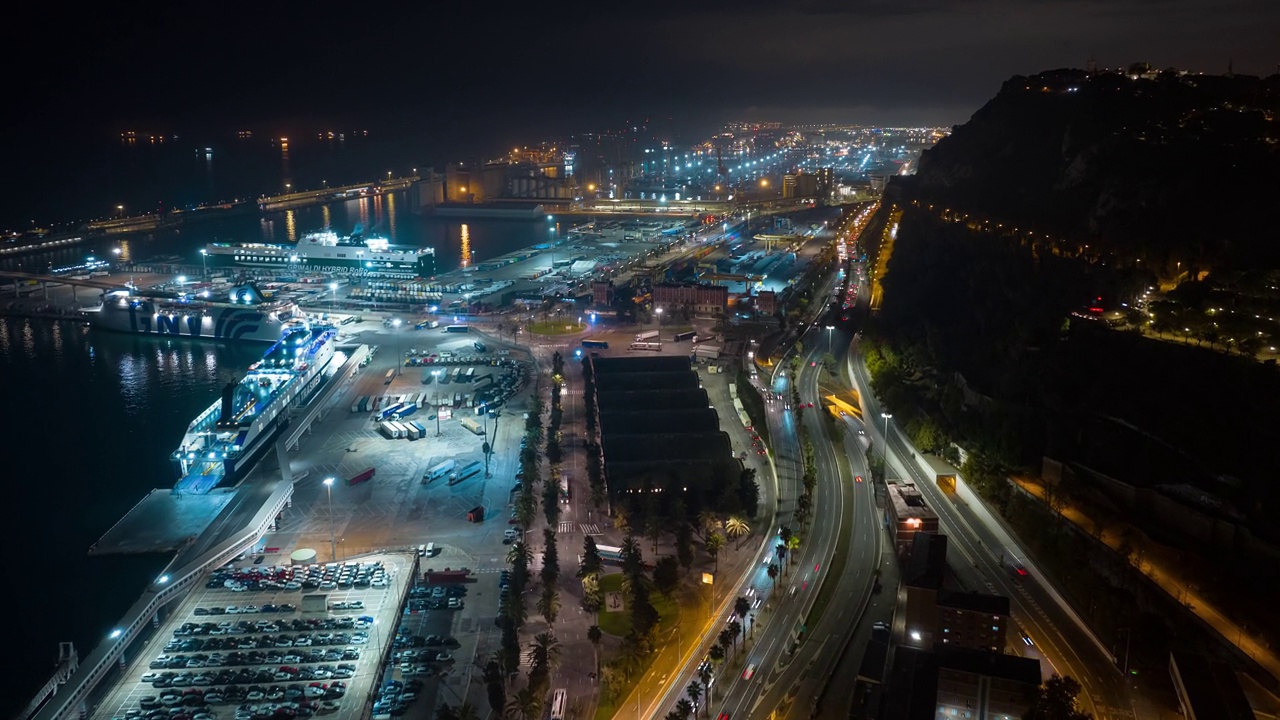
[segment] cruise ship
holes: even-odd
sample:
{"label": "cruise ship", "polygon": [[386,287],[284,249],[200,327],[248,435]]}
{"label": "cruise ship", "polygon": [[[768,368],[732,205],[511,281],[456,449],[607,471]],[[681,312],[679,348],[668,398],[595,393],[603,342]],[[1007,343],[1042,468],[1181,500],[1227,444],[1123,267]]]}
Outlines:
{"label": "cruise ship", "polygon": [[294,245],[255,243],[210,243],[204,248],[208,263],[219,266],[274,268],[293,273],[307,271],[330,272],[358,272],[401,275],[408,277],[431,278],[435,273],[435,248],[392,245],[384,236],[365,236],[358,226],[351,235],[342,236],[328,229],[306,234]]}
{"label": "cruise ship", "polygon": [[174,492],[203,495],[223,483],[239,478],[239,474],[250,467],[254,458],[286,423],[291,409],[308,401],[323,384],[326,369],[334,358],[337,332],[333,326],[319,325],[309,328],[292,328],[255,363],[238,383],[228,383],[217,400],[191,422],[172,458],[180,476]]}
{"label": "cruise ship", "polygon": [[113,331],[174,337],[185,337],[233,341],[276,342],[289,330],[308,327],[305,316],[294,302],[269,302],[252,283],[233,286],[225,295],[194,294],[175,292],[138,292],[128,287],[104,292],[100,306],[81,311],[92,327]]}

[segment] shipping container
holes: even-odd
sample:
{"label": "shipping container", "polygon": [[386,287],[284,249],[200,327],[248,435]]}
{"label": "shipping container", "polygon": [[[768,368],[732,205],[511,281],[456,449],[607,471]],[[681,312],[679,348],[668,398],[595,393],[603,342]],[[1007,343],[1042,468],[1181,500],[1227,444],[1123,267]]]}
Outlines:
{"label": "shipping container", "polygon": [[389,369],[385,375],[384,384],[389,385],[393,381],[395,374],[395,369]]}
{"label": "shipping container", "polygon": [[457,470],[449,476],[448,484],[453,485],[461,482],[480,473],[483,469],[483,463],[478,461],[474,461]]}
{"label": "shipping container", "polygon": [[375,474],[376,468],[370,467],[360,473],[348,479],[346,484],[349,486],[356,485],[367,481],[373,478]]}
{"label": "shipping container", "polygon": [[460,421],[464,428],[465,428],[477,435],[485,435],[486,433],[484,426],[481,422],[471,417],[464,417]]}

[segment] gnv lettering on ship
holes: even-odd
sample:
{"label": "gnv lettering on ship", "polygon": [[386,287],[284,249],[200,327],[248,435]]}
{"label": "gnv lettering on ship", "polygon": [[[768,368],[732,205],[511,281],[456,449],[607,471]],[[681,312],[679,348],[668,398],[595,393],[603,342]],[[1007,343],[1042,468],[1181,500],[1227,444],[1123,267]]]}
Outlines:
{"label": "gnv lettering on ship", "polygon": [[[181,320],[176,316],[158,314],[154,316],[156,320],[155,334],[165,334],[181,336]],[[152,333],[151,322],[152,314],[144,313],[139,318],[136,306],[130,306],[129,311],[131,329],[135,332]],[[186,322],[188,335],[195,337],[200,336],[201,315],[189,315],[184,318]]]}

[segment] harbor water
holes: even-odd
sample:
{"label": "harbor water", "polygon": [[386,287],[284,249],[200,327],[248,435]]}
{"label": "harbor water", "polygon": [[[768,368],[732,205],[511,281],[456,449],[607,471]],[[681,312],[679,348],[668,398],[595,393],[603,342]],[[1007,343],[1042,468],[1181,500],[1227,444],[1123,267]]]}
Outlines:
{"label": "harbor water", "polygon": [[[214,400],[223,384],[238,377],[261,353],[264,346],[139,337],[92,330],[79,322],[0,318],[0,388],[6,401],[4,466],[9,495],[0,516],[4,543],[12,561],[6,607],[11,621],[10,642],[21,649],[22,661],[9,668],[0,716],[12,716],[50,674],[60,641],[72,641],[83,658],[88,654],[169,560],[169,556],[87,557],[88,548],[152,488],[171,487],[176,478],[169,459],[192,417]],[[435,247],[438,273],[546,241],[554,224],[545,220],[435,218],[414,213],[404,192],[319,207],[231,217],[155,233],[114,237],[49,253],[4,258],[0,267],[36,271],[82,262],[85,257],[120,258],[140,262],[156,257],[179,256],[186,265],[201,265],[199,250],[208,242],[291,242],[307,232],[327,227],[349,233],[358,223],[368,234],[384,234],[398,244]]]}

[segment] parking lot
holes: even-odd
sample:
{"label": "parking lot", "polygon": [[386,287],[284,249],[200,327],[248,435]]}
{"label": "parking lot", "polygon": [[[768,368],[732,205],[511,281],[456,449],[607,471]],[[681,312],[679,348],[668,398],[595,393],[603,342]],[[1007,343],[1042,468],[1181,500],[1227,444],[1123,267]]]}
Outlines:
{"label": "parking lot", "polygon": [[400,604],[413,582],[414,557],[403,553],[363,556],[337,563],[273,567],[250,556],[211,573],[203,587],[192,592],[161,625],[159,631],[129,663],[123,678],[98,708],[97,717],[146,720],[248,720],[285,719],[321,715],[339,720],[354,720],[366,714],[377,684],[380,662],[394,638]]}

